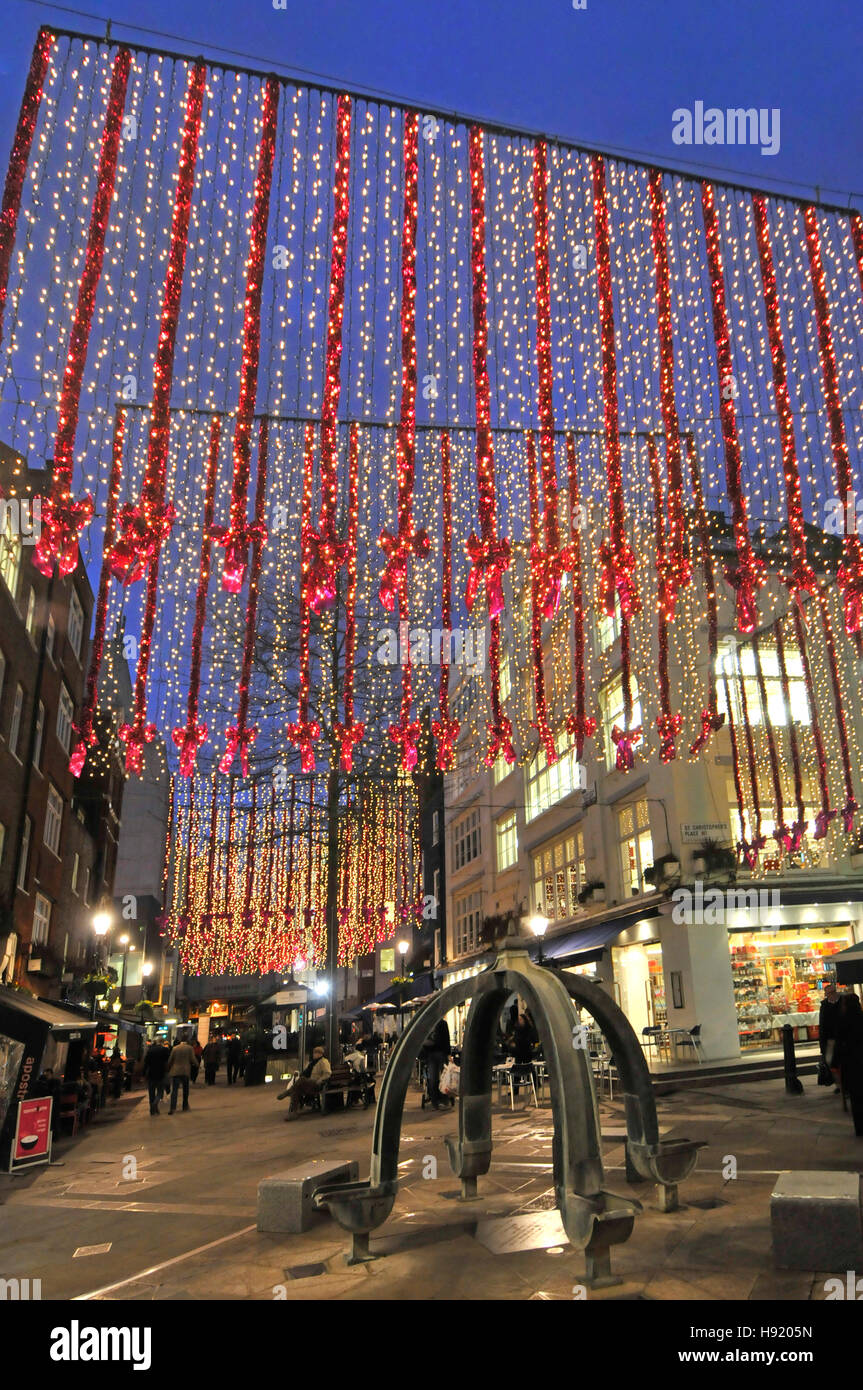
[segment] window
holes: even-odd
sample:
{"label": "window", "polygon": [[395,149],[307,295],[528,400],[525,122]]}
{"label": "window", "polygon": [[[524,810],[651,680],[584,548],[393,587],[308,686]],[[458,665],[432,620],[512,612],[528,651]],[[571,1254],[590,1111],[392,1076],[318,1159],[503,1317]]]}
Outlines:
{"label": "window", "polygon": [[621,614],[619,599],[615,593],[615,607],[613,616],[602,613],[597,622],[597,634],[600,651],[602,654],[611,647],[620,635],[621,628],[620,624]]}
{"label": "window", "polygon": [[[775,828],[775,814],[769,789],[763,787],[760,828],[766,839],[765,847],[759,852],[757,868],[767,873],[783,871],[789,864],[794,867],[825,870],[835,862],[830,849],[830,838],[815,840],[816,817],[821,808],[817,777],[804,773],[802,777],[803,815],[806,827],[799,849],[789,858],[781,851],[773,835]],[[797,821],[797,813],[792,769],[783,763],[780,767],[786,824]],[[731,844],[737,844],[741,837],[740,819],[733,780],[727,780],[728,813]],[[758,828],[751,804],[747,782],[744,792],[744,837],[751,845]]]}
{"label": "window", "polygon": [[432,844],[435,845],[439,844],[440,838],[440,811],[434,811],[432,815]]}
{"label": "window", "polygon": [[478,857],[481,852],[481,833],[479,821],[479,812],[474,810],[457,822],[453,829],[454,867],[457,871]]}
{"label": "window", "polygon": [[84,880],[82,894],[83,901],[85,905],[89,905],[90,870],[89,866],[85,868],[84,875]]}
{"label": "window", "polygon": [[518,853],[517,830],[517,812],[513,811],[497,820],[495,827],[497,872],[502,872],[512,867],[517,861]]}
{"label": "window", "polygon": [[55,629],[55,622],[53,613],[49,612],[47,624],[46,645],[46,652],[49,657],[53,659],[54,653]]}
{"label": "window", "polygon": [[500,754],[495,761],[493,768],[493,784],[497,785],[514,770],[514,764],[508,764],[503,754]]}
{"label": "window", "polygon": [[43,838],[44,843],[55,855],[59,855],[59,850],[63,803],[59,794],[53,786],[49,786]]}
{"label": "window", "polygon": [[[743,723],[741,687],[743,681],[749,724],[763,725],[764,717],[756,671],[755,653],[751,644],[740,644],[726,639],[719,647],[716,662],[718,712],[727,714],[726,677],[732,706],[732,718],[738,729]],[[765,687],[768,721],[774,727],[783,727],[788,723],[782,690],[778,657],[775,647],[759,643],[759,656]],[[809,726],[811,721],[801,654],[786,645],[785,661],[789,687],[789,703],[792,722]]]}
{"label": "window", "polygon": [[34,587],[29,590],[25,622],[25,629],[32,640],[34,638],[35,630],[36,596]]}
{"label": "window", "polygon": [[77,894],[77,889],[80,864],[80,855],[76,852],[73,857],[73,861],[71,881],[71,888],[72,892]]}
{"label": "window", "polygon": [[575,790],[583,789],[585,785],[585,769],[577,762],[575,745],[565,731],[561,731],[554,741],[559,759],[549,768],[544,749],[540,750],[527,768],[526,781],[525,813],[528,823],[545,812]]}
{"label": "window", "polygon": [[455,955],[462,955],[477,949],[480,937],[481,893],[475,892],[463,896],[455,900]]}
{"label": "window", "polygon": [[68,755],[70,751],[72,727],[74,718],[74,705],[71,697],[65,686],[61,684],[58,708],[56,730],[57,738]]}
{"label": "window", "polygon": [[627,727],[634,729],[642,724],[643,719],[637,682],[634,676],[630,677],[632,705],[632,717],[628,727],[625,719],[622,675],[617,675],[600,694],[600,703],[602,711],[605,743],[606,763],[608,770],[614,769],[616,765],[617,749],[612,737],[612,731],[616,726],[624,731]]}
{"label": "window", "polygon": [[42,747],[44,729],[45,711],[44,704],[40,701],[38,707],[33,756],[33,766],[39,770]]}
{"label": "window", "polygon": [[32,930],[32,940],[34,944],[47,943],[48,939],[51,913],[51,902],[40,893],[37,893],[35,899]]}
{"label": "window", "polygon": [[12,508],[7,506],[4,510],[4,522],[0,539],[0,576],[14,599],[17,595],[18,580],[21,564],[22,542]]}
{"label": "window", "polygon": [[587,882],[583,833],[578,832],[562,838],[533,856],[533,885],[535,911],[549,918],[552,922],[574,916],[580,909],[578,895]]}
{"label": "window", "polygon": [[642,799],[620,809],[617,814],[624,896],[630,896],[643,892],[643,871],[653,863],[653,850],[647,801]]}
{"label": "window", "polygon": [[432,886],[433,904],[433,915],[436,920],[438,918],[441,899],[441,871],[437,867],[433,872]]}
{"label": "window", "polygon": [[72,589],[70,596],[67,631],[68,640],[76,656],[80,661],[83,633],[83,612],[82,607],[75,591]]}
{"label": "window", "polygon": [[502,656],[500,664],[500,675],[499,679],[500,697],[502,702],[506,700],[509,696],[512,688],[511,673],[511,662],[510,655],[507,653]]}
{"label": "window", "polygon": [[32,826],[32,822],[30,816],[25,816],[24,828],[16,882],[17,888],[26,892],[26,884]]}
{"label": "window", "polygon": [[9,749],[17,758],[17,752],[23,703],[23,688],[18,684],[16,688],[9,734]]}

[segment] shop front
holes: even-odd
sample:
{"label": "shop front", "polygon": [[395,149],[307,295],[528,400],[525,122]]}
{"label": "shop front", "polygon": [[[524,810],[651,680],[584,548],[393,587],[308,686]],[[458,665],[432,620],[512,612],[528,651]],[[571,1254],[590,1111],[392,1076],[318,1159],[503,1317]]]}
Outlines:
{"label": "shop front", "polygon": [[50,1067],[56,1078],[77,1078],[84,1054],[89,1048],[98,1024],[62,1006],[40,1000],[24,992],[0,986],[0,1169],[7,1169],[20,1103],[33,1095],[40,1076]]}

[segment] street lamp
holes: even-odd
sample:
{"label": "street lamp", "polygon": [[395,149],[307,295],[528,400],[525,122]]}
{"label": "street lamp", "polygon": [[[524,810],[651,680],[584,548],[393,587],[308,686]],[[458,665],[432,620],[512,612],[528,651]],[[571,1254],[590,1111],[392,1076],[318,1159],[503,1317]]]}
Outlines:
{"label": "street lamp", "polygon": [[123,953],[122,970],[120,994],[120,1001],[121,1007],[124,1007],[126,1002],[126,978],[127,956],[129,948],[129,934],[125,934],[118,939],[123,948]]}
{"label": "street lamp", "polygon": [[[97,966],[102,969],[102,942],[110,929],[112,921],[111,915],[107,911],[99,910],[93,916],[91,925],[99,943]],[[91,1000],[91,1019],[96,1019],[96,994],[94,989]]]}
{"label": "street lamp", "polygon": [[400,986],[400,1031],[403,1031],[403,1013],[405,990],[405,971],[406,957],[410,944],[407,939],[402,939],[397,944],[397,949],[401,958],[401,967],[400,972],[403,982]]}
{"label": "street lamp", "polygon": [[540,914],[536,914],[529,919],[528,926],[538,941],[538,963],[541,967],[544,963],[542,947],[542,941],[549,925],[549,920]]}

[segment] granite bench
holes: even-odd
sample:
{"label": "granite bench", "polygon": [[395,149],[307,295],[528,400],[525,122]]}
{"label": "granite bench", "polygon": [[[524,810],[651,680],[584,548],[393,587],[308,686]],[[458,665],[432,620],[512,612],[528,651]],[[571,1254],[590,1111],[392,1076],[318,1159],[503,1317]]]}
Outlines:
{"label": "granite bench", "polygon": [[861,1209],[860,1174],[834,1171],[790,1171],[779,1174],[771,1198],[771,1224],[775,1263],[778,1268],[814,1271],[831,1271],[863,1268],[863,1213]]}
{"label": "granite bench", "polygon": [[258,1183],[257,1200],[257,1228],[260,1233],[300,1233],[310,1228],[321,1215],[313,1209],[312,1200],[315,1191],[326,1183],[358,1181],[358,1165],[357,1161],[312,1159],[283,1172],[263,1179]]}

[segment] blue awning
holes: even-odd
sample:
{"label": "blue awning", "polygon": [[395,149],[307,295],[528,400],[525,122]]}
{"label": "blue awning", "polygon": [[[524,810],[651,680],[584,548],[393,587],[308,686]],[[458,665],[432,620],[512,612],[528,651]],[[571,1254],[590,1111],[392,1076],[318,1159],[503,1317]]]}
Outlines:
{"label": "blue awning", "polygon": [[[643,910],[636,915],[630,914],[562,934],[543,942],[542,952],[544,961],[560,966],[571,964],[588,964],[600,959],[604,950],[624,931],[633,926],[635,921],[655,915],[655,911]],[[528,946],[531,959],[536,960],[539,954],[539,942],[535,941]]]}

